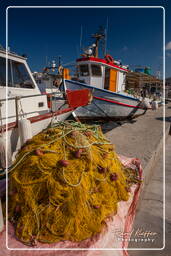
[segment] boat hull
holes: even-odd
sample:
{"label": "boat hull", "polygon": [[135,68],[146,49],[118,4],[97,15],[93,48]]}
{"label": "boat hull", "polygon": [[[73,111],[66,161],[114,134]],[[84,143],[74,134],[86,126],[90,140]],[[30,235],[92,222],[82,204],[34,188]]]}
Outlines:
{"label": "boat hull", "polygon": [[65,90],[69,89],[70,90],[76,90],[80,89],[87,88],[91,91],[93,97],[91,102],[92,103],[86,106],[77,108],[74,112],[79,119],[94,119],[92,120],[101,119],[113,119],[120,120],[128,118],[134,118],[145,113],[146,109],[147,108],[141,107],[141,102],[137,99],[131,97],[116,93],[110,92],[106,90],[99,89],[85,84],[81,83],[75,81],[65,80]]}

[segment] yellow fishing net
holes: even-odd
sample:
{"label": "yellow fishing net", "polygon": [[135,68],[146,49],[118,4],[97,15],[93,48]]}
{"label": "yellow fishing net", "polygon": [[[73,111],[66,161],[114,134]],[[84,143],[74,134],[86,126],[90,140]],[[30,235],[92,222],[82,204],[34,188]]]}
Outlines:
{"label": "yellow fishing net", "polygon": [[122,200],[128,200],[131,182],[136,182],[136,177],[128,175],[118,158],[111,144],[104,136],[101,130],[100,126],[91,126],[75,122],[61,122],[54,127],[45,130],[28,141],[24,145],[18,154],[10,173],[9,198],[9,219],[14,225],[17,238],[24,243],[32,245],[37,241],[48,243],[62,241],[60,240],[80,241],[101,232],[105,224],[105,219],[110,216],[116,214],[117,210],[117,203]]}

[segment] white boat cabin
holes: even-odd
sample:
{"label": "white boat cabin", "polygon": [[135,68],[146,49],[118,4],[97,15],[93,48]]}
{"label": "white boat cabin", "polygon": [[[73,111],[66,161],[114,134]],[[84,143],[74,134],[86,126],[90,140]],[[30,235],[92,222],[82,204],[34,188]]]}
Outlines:
{"label": "white boat cabin", "polygon": [[[74,92],[66,94],[60,93],[60,97],[58,97],[59,92],[48,95],[43,95],[37,85],[26,61],[26,58],[10,52],[6,52],[0,49],[0,136],[1,142],[6,140],[7,136],[8,148],[11,151],[12,159],[23,144],[29,139],[53,123],[57,123],[58,121],[62,121],[69,117],[73,110],[80,106],[88,104],[89,99],[87,90]],[[6,164],[4,158],[0,151],[0,169],[5,168]],[[79,93],[80,100],[78,104],[75,103]],[[9,151],[8,154],[10,156]]]}
{"label": "white boat cabin", "polygon": [[[6,113],[8,117],[8,123],[16,121],[16,111],[17,111],[15,102],[17,98],[19,104],[18,109],[18,115],[21,116],[25,114],[27,117],[32,117],[37,115],[42,114],[48,111],[47,100],[46,95],[41,95],[40,91],[35,81],[24,57],[8,52],[8,56],[4,50],[0,50],[0,101],[1,105],[0,108],[2,124],[6,124]],[[6,76],[6,61],[7,63],[7,79]],[[6,107],[6,99],[8,99],[7,110]]]}
{"label": "white boat cabin", "polygon": [[122,92],[126,89],[125,88],[126,73],[129,72],[129,71],[126,66],[117,65],[113,59],[110,55],[104,57],[104,59],[93,57],[84,57],[77,59],[77,64],[78,78],[83,82],[97,88],[109,90],[113,92]]}

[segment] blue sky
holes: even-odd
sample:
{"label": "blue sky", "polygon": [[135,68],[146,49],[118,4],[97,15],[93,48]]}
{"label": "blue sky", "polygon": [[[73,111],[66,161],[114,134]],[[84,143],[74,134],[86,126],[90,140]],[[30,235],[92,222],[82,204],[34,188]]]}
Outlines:
{"label": "blue sky", "polygon": [[[108,30],[107,51],[116,59],[121,59],[123,64],[128,64],[133,68],[137,65],[146,65],[151,67],[154,75],[157,71],[162,69],[163,25],[163,11],[161,8],[155,9],[138,9],[129,8],[119,9],[113,8],[107,9],[103,8],[89,9],[82,8],[78,9],[47,9],[30,9],[12,9],[9,9],[9,45],[11,50],[21,54],[23,53],[27,54],[29,63],[31,67],[32,71],[41,71],[46,63],[46,55],[49,61],[60,55],[63,63],[74,61],[79,56],[80,50],[80,31],[82,25],[83,33],[82,43],[85,47],[92,43],[90,37],[91,33],[95,33],[100,25],[106,25],[106,21],[108,16]],[[161,5],[166,7],[166,72],[166,77],[171,76],[171,32],[169,35],[170,22],[169,15],[171,11],[167,1],[143,0],[126,1],[106,1],[105,5],[115,5],[128,3],[136,5],[144,5],[153,3],[153,5]],[[1,44],[5,45],[5,19],[3,19],[1,24],[2,30],[0,41]],[[60,3],[59,1],[52,1],[52,5],[71,5],[71,2],[64,1]],[[13,1],[8,3],[12,5],[25,5],[28,1]],[[37,5],[50,5],[50,1],[37,1]],[[33,4],[30,0],[28,5],[36,5],[36,0]],[[6,2],[2,7],[1,11],[5,10]],[[98,5],[104,5],[100,0]],[[76,1],[72,5],[77,5]],[[87,6],[90,1],[86,1]],[[94,3],[91,0],[91,5]]]}

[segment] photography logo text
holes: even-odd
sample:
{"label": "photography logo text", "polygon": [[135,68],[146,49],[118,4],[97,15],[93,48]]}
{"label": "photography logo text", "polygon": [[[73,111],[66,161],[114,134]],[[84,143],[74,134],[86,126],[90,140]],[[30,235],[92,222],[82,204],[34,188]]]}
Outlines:
{"label": "photography logo text", "polygon": [[145,242],[145,243],[149,242],[153,243],[155,240],[157,236],[157,233],[150,230],[146,230],[142,228],[137,228],[139,229],[134,229],[130,232],[126,232],[119,230],[114,230],[113,232],[116,237],[117,240],[120,241],[124,241],[141,242]]}

